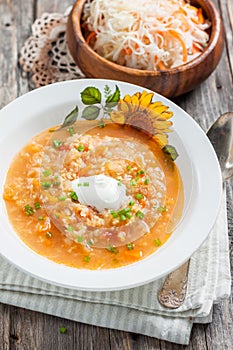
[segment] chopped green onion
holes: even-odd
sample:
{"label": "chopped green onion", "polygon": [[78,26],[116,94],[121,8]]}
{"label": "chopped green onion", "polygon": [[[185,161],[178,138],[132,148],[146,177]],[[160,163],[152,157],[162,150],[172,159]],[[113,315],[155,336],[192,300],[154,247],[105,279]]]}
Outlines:
{"label": "chopped green onion", "polygon": [[54,217],[57,218],[61,217],[60,216],[58,213],[54,213]]}
{"label": "chopped green onion", "polygon": [[83,185],[85,187],[89,187],[89,182],[84,182]]}
{"label": "chopped green onion", "polygon": [[47,230],[46,235],[47,238],[51,238],[52,236],[52,234],[49,230],[48,232]]}
{"label": "chopped green onion", "polygon": [[135,198],[139,200],[144,198],[144,195],[140,193],[136,193],[138,194],[135,194]]}
{"label": "chopped green onion", "polygon": [[136,183],[140,178],[141,177],[136,177],[135,179]]}
{"label": "chopped green onion", "polygon": [[121,221],[125,221],[126,220],[126,216],[124,214],[120,214],[120,219]]}
{"label": "chopped green onion", "polygon": [[143,219],[144,217],[144,213],[139,210],[138,210],[135,215],[136,215],[136,217],[140,218],[138,219]]}
{"label": "chopped green onion", "polygon": [[118,186],[121,186],[122,185],[121,181],[118,181]]}
{"label": "chopped green onion", "polygon": [[56,181],[52,184],[54,184],[54,186],[58,186],[62,183],[60,181]]}
{"label": "chopped green onion", "polygon": [[72,226],[68,226],[67,229],[68,232],[73,232],[74,231],[74,227]]}
{"label": "chopped green onion", "polygon": [[135,186],[136,184],[135,180],[131,180],[133,181],[130,181],[130,184],[131,186]]}
{"label": "chopped green onion", "polygon": [[126,246],[128,250],[133,250],[134,248],[134,243],[128,243]]}
{"label": "chopped green onion", "polygon": [[63,334],[67,332],[67,328],[65,327],[60,327],[60,329],[59,330],[61,334]]}
{"label": "chopped green onion", "polygon": [[51,175],[51,172],[48,168],[47,170],[45,170],[41,173],[46,177],[47,177]]}
{"label": "chopped green onion", "polygon": [[83,184],[79,183],[78,182],[77,187],[81,187],[82,185]]}
{"label": "chopped green onion", "polygon": [[82,236],[78,236],[77,239],[77,240],[80,244],[83,240],[83,237]]}
{"label": "chopped green onion", "polygon": [[78,201],[78,197],[75,191],[72,191],[69,195],[70,198],[75,201]]}
{"label": "chopped green onion", "polygon": [[129,171],[133,168],[132,167],[131,165],[127,165],[126,170]]}
{"label": "chopped green onion", "polygon": [[41,208],[41,204],[39,202],[35,202],[37,203],[34,203],[34,206],[36,210],[40,209]]}
{"label": "chopped green onion", "polygon": [[25,214],[28,216],[30,216],[34,214],[34,210],[30,205],[26,205],[24,208]]}
{"label": "chopped green onion", "polygon": [[88,244],[89,245],[93,245],[94,243],[93,239],[91,239],[87,242]]}
{"label": "chopped green onion", "polygon": [[134,201],[130,201],[128,205],[131,206],[132,206],[136,203]]}
{"label": "chopped green onion", "polygon": [[148,185],[150,180],[148,179],[150,178],[146,178],[144,182],[145,185]]}
{"label": "chopped green onion", "polygon": [[112,253],[117,254],[119,251],[116,247],[112,245],[108,245],[106,248],[106,250],[107,250]]}
{"label": "chopped green onion", "polygon": [[89,262],[91,258],[89,257],[91,256],[85,256],[84,259],[85,262]]}
{"label": "chopped green onion", "polygon": [[111,211],[111,213],[110,214],[114,217],[112,218],[117,218],[118,216],[118,215],[115,211]]}
{"label": "chopped green onion", "polygon": [[58,199],[60,201],[65,201],[67,197],[65,196],[59,196]]}
{"label": "chopped green onion", "polygon": [[154,243],[158,246],[162,245],[161,244],[161,242],[159,238],[158,238],[154,240]]}
{"label": "chopped green onion", "polygon": [[70,135],[71,136],[72,136],[76,133],[73,127],[70,127],[69,126],[68,131]]}
{"label": "chopped green onion", "polygon": [[83,152],[84,150],[84,146],[85,145],[81,144],[77,147],[77,149],[79,152]]}
{"label": "chopped green onion", "polygon": [[167,207],[165,206],[159,206],[161,207],[157,207],[157,210],[160,212],[166,212],[167,211]]}
{"label": "chopped green onion", "polygon": [[99,124],[99,128],[104,128],[105,126],[105,124],[102,120]]}
{"label": "chopped green onion", "polygon": [[143,168],[140,172],[140,174],[145,174],[145,170]]}
{"label": "chopped green onion", "polygon": [[53,140],[53,145],[55,148],[59,148],[63,143],[61,140],[55,139],[57,140]]}
{"label": "chopped green onion", "polygon": [[126,214],[125,212],[125,216],[129,219],[133,218],[132,217],[132,215],[131,214],[127,212]]}
{"label": "chopped green onion", "polygon": [[38,217],[39,222],[40,221],[43,221],[44,219],[44,217]]}
{"label": "chopped green onion", "polygon": [[42,182],[41,185],[43,189],[47,189],[51,187],[51,182],[49,181],[44,181],[46,182]]}

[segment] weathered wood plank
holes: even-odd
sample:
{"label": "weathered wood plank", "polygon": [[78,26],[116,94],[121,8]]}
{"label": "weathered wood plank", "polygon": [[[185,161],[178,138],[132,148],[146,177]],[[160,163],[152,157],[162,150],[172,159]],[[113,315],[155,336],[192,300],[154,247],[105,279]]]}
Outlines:
{"label": "weathered wood plank", "polygon": [[10,346],[10,309],[8,305],[0,304],[0,345],[0,349],[3,350],[8,350]]}

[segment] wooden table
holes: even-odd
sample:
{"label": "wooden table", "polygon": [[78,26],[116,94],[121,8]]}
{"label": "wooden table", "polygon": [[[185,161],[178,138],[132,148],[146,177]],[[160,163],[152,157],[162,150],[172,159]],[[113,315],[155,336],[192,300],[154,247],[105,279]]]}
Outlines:
{"label": "wooden table", "polygon": [[[190,345],[186,347],[135,334],[91,326],[7,305],[0,304],[0,350],[32,350],[36,349],[40,350],[105,349],[118,350],[129,349],[139,350],[150,349],[191,349],[210,350],[233,349],[233,309],[232,300],[220,303],[214,307],[213,323],[205,325],[194,325]],[[44,12],[62,12],[73,2],[68,0],[0,0],[0,106],[2,107],[17,97],[31,89],[29,77],[22,72],[18,64],[19,51],[30,34],[32,22]],[[176,99],[175,102],[185,110],[206,130],[213,121],[222,113],[233,110],[233,0],[214,0],[215,4],[219,7],[223,18],[226,30],[226,46],[220,63],[214,73],[199,87],[194,91]],[[233,181],[228,181],[227,186],[227,196],[231,263],[233,268]],[[62,325],[68,329],[67,334],[60,334],[59,329]]]}

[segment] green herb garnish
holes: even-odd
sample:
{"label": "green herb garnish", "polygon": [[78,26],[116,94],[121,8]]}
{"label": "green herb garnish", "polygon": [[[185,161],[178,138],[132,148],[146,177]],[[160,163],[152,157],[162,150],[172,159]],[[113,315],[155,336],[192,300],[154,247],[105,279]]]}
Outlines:
{"label": "green herb garnish", "polygon": [[133,168],[132,167],[131,165],[127,165],[126,170],[129,171]]}
{"label": "green herb garnish", "polygon": [[144,182],[145,185],[148,185],[149,183],[149,178],[146,178]]}
{"label": "green herb garnish", "polygon": [[94,243],[93,239],[90,239],[87,243],[89,244],[87,245],[91,245],[90,246],[94,244]]}
{"label": "green herb garnish", "polygon": [[120,214],[119,216],[121,221],[125,221],[126,220],[126,216],[124,214]]}
{"label": "green herb garnish", "polygon": [[46,235],[47,238],[51,238],[52,236],[52,234],[49,230],[48,232],[47,230]]}
{"label": "green herb garnish", "polygon": [[53,141],[53,146],[56,148],[58,148],[64,143],[60,140],[56,139],[54,140]]}
{"label": "green herb garnish", "polygon": [[117,218],[118,216],[118,215],[115,211],[111,211],[110,214],[114,217],[112,218]]}
{"label": "green herb garnish", "polygon": [[78,235],[77,240],[79,243],[83,242],[83,237],[81,236],[79,236]]}
{"label": "green herb garnish", "polygon": [[62,183],[60,181],[56,181],[52,184],[55,186],[58,186]]}
{"label": "green herb garnish", "polygon": [[79,152],[83,152],[84,150],[84,146],[85,145],[81,144],[77,147],[77,149]]}
{"label": "green herb garnish", "polygon": [[89,187],[89,182],[84,182],[83,185],[85,187]]}
{"label": "green herb garnish", "polygon": [[58,199],[60,201],[65,201],[67,197],[65,196],[59,196]]}
{"label": "green herb garnish", "polygon": [[119,251],[116,247],[112,245],[108,245],[106,248],[106,250],[107,250],[112,253],[117,254]]}
{"label": "green herb garnish", "polygon": [[134,248],[134,243],[128,243],[126,246],[128,250],[133,250]]}
{"label": "green herb garnish", "polygon": [[40,221],[43,221],[44,219],[44,217],[38,217],[39,222]]}
{"label": "green herb garnish", "polygon": [[78,197],[75,191],[72,191],[69,195],[72,200],[77,201],[78,201]]}
{"label": "green herb garnish", "polygon": [[51,187],[51,182],[49,181],[44,181],[46,182],[42,182],[41,185],[43,189],[47,189]]}
{"label": "green herb garnish", "polygon": [[60,327],[59,331],[60,331],[61,334],[65,334],[67,332],[67,328],[65,327]]}
{"label": "green herb garnish", "polygon": [[46,177],[47,177],[51,175],[51,172],[48,168],[47,170],[45,170],[41,173]]}
{"label": "green herb garnish", "polygon": [[99,124],[99,128],[104,128],[105,126],[105,124],[102,120]]}
{"label": "green herb garnish", "polygon": [[68,232],[73,232],[74,231],[74,227],[72,226],[68,226],[67,229]]}
{"label": "green herb garnish", "polygon": [[136,193],[138,194],[135,194],[135,198],[138,200],[145,198],[144,197],[144,195],[140,193]]}
{"label": "green herb garnish", "polygon": [[138,210],[135,215],[136,215],[136,217],[140,218],[138,219],[143,219],[144,217],[144,213],[139,210]]}
{"label": "green herb garnish", "polygon": [[130,201],[128,205],[131,206],[132,206],[136,203],[134,201]]}
{"label": "green herb garnish", "polygon": [[126,218],[131,219],[132,217],[132,215],[131,214],[127,212],[128,213],[125,213]]}
{"label": "green herb garnish", "polygon": [[84,260],[85,262],[89,262],[91,258],[89,257],[91,256],[84,256]]}
{"label": "green herb garnish", "polygon": [[76,133],[73,127],[70,127],[69,126],[68,131],[70,135],[71,136],[72,136]]}
{"label": "green herb garnish", "polygon": [[166,212],[167,211],[167,207],[165,206],[160,206],[156,208],[159,212]]}
{"label": "green herb garnish", "polygon": [[131,180],[133,181],[130,181],[130,186],[135,186],[136,185],[136,181],[135,180]]}
{"label": "green herb garnish", "polygon": [[30,205],[26,205],[24,208],[25,214],[28,216],[30,216],[34,214],[34,210]]}
{"label": "green herb garnish", "polygon": [[40,209],[41,208],[41,204],[39,202],[35,202],[37,203],[34,203],[34,206],[36,210]]}
{"label": "green herb garnish", "polygon": [[154,240],[154,243],[158,246],[162,245],[161,244],[161,242],[159,238],[158,238]]}

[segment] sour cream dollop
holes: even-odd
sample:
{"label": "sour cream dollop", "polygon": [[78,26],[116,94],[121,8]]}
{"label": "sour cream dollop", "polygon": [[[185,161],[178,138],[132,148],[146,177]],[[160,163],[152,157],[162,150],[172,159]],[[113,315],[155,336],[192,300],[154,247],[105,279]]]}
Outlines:
{"label": "sour cream dollop", "polygon": [[129,200],[126,194],[126,188],[124,184],[117,180],[111,177],[101,174],[97,175],[85,177],[81,177],[72,181],[72,189],[76,194],[80,203],[86,205],[96,208],[98,212],[102,212],[104,209],[115,210],[119,210],[121,206]]}

